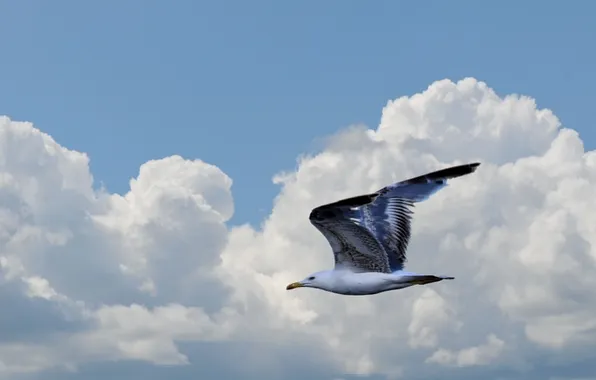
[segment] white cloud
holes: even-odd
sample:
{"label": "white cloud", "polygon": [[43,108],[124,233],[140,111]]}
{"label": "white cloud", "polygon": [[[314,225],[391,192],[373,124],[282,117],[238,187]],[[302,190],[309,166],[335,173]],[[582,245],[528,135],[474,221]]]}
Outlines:
{"label": "white cloud", "polygon": [[428,287],[413,304],[410,323],[408,327],[409,339],[409,343],[412,348],[425,347],[436,347],[438,343],[438,332],[449,327],[456,331],[460,329],[462,324],[458,319],[450,305],[435,291]]}
{"label": "white cloud", "polygon": [[487,364],[498,358],[504,346],[504,341],[503,341],[491,333],[487,338],[486,343],[478,346],[462,349],[456,352],[452,352],[448,350],[442,349],[436,351],[425,361],[430,363],[434,362],[447,365],[455,365],[459,367],[475,366]]}
{"label": "white cloud", "polygon": [[[0,372],[5,379],[25,373],[38,379],[52,373],[90,371],[87,363],[103,364],[133,360],[150,365],[234,371],[257,378],[300,375],[342,377],[342,373],[373,374],[409,378],[462,378],[464,367],[472,367],[490,379],[492,371],[505,371],[513,378],[542,378],[545,363],[562,371],[572,360],[589,357],[596,338],[594,298],[596,294],[596,221],[595,217],[596,154],[585,151],[577,132],[564,128],[550,111],[537,109],[533,99],[512,95],[501,98],[483,83],[470,78],[454,83],[446,80],[433,83],[425,92],[387,103],[378,128],[352,127],[331,136],[325,149],[316,155],[301,157],[296,172],[278,174],[274,180],[282,186],[271,213],[258,228],[246,225],[231,228],[225,224],[233,214],[232,180],[214,165],[175,156],[144,163],[125,196],[94,190],[87,155],[66,149],[30,124],[0,118],[0,298],[4,311],[0,317]],[[484,163],[475,174],[461,178],[416,208],[408,267],[415,271],[453,275],[457,280],[367,297],[343,297],[312,290],[285,291],[285,284],[332,265],[332,256],[324,238],[307,222],[310,209],[323,203],[377,189],[385,184],[449,165],[478,160]],[[204,359],[222,347],[235,355],[230,362]],[[133,372],[129,378],[146,378]],[[198,345],[207,345],[200,355]]]}

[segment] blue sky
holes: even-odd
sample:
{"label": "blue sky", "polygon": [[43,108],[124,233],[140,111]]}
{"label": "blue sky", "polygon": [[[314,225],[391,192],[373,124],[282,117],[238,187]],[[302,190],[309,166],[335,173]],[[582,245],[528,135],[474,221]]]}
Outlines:
{"label": "blue sky", "polygon": [[595,134],[590,119],[595,101],[596,53],[591,46],[596,38],[593,3],[543,1],[507,2],[440,1],[408,2],[305,1],[297,2],[255,1],[212,2],[179,0],[172,2],[139,0],[96,2],[27,0],[0,3],[0,85],[0,112],[16,120],[28,120],[69,148],[89,153],[95,178],[112,191],[123,193],[143,162],[173,154],[202,159],[216,165],[233,178],[236,213],[232,222],[257,222],[268,213],[277,190],[270,178],[280,170],[293,169],[297,155],[320,149],[321,138],[355,122],[376,127],[386,100],[418,92],[442,78],[457,80],[470,75],[484,81],[500,94],[519,93],[535,96],[540,107],[552,108],[565,124],[578,130],[589,148],[594,148]]}
{"label": "blue sky", "polygon": [[[594,2],[365,1],[96,1],[0,0],[0,113],[16,121],[28,121],[57,140],[40,144],[37,132],[0,117],[0,305],[0,377],[11,371],[29,371],[10,380],[120,378],[220,378],[349,379],[345,372],[372,373],[372,379],[402,371],[407,379],[542,379],[551,376],[578,376],[594,374],[595,315],[596,279],[595,158],[596,132],[593,128],[596,80],[596,6]],[[456,280],[367,298],[342,297],[322,292],[286,292],[287,283],[333,264],[330,246],[305,218],[315,200],[340,198],[346,191],[455,161],[482,160],[480,169],[416,211],[415,230],[408,254],[408,270],[456,276]],[[86,163],[59,150],[60,145],[89,155],[96,185],[120,194],[129,191],[129,180],[144,168],[131,197],[92,198]],[[555,117],[538,112],[530,102],[499,98],[467,76],[484,82],[499,95],[528,94],[576,132],[557,130]],[[374,143],[350,124],[377,126],[387,100],[415,96],[391,105]],[[301,153],[325,152],[303,161],[298,179],[276,186],[271,179],[278,172],[295,170]],[[214,164],[233,179],[232,196],[220,170],[173,158],[156,160],[176,154]],[[225,224],[233,200],[237,211],[230,224],[252,223],[237,229]],[[345,133],[325,148],[326,137],[340,131]],[[79,372],[64,373],[63,364],[79,366]]]}

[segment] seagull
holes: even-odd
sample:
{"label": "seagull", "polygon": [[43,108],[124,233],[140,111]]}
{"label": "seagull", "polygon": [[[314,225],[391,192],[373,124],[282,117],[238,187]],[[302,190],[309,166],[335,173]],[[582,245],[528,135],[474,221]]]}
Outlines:
{"label": "seagull", "polygon": [[414,273],[405,271],[406,252],[411,234],[411,225],[414,203],[426,200],[433,194],[446,186],[448,179],[459,177],[475,172],[480,163],[470,163],[440,170],[389,185],[373,193],[349,198],[314,208],[310,214],[309,220],[322,234],[327,240],[333,251],[335,264],[334,269],[317,272],[300,281],[289,284],[286,289],[313,288],[343,295],[368,295],[446,280],[453,280],[453,277]]}

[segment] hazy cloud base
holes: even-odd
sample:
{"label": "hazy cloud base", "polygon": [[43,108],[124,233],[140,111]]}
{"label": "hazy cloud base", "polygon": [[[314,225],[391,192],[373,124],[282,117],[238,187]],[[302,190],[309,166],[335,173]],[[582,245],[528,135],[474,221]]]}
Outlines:
{"label": "hazy cloud base", "polygon": [[[277,175],[274,180],[281,188],[271,213],[258,228],[247,225],[230,228],[226,223],[233,214],[232,180],[214,165],[174,156],[145,163],[130,184],[130,191],[123,195],[94,190],[87,155],[63,147],[30,124],[0,117],[0,330],[0,379],[142,379],[208,377],[311,379],[349,378],[341,374],[359,374],[379,378],[427,378],[576,379],[596,374],[592,358],[596,335],[596,212],[596,154],[585,151],[577,132],[562,127],[551,111],[537,108],[533,99],[514,95],[499,97],[485,83],[469,78],[456,83],[446,80],[435,82],[423,93],[387,102],[378,128],[350,127],[331,137],[321,153],[300,157],[296,171]],[[313,206],[376,189],[386,184],[442,167],[472,161],[483,162],[476,174],[456,180],[430,200],[417,205],[408,268],[420,272],[454,275],[457,280],[367,297],[343,297],[312,290],[285,291],[285,285],[312,272],[333,266],[329,245],[306,219]]]}

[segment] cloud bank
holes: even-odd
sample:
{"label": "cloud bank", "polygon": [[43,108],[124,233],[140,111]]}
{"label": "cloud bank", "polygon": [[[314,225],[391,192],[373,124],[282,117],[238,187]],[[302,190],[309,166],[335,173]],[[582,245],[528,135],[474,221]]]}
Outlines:
{"label": "cloud bank", "polygon": [[[227,225],[234,211],[231,179],[215,165],[174,156],[144,163],[124,196],[95,189],[87,155],[65,148],[30,123],[0,119],[0,379],[78,379],[101,378],[154,379],[166,377],[229,376],[236,378],[337,378],[353,374],[382,378],[428,379],[441,374],[441,378],[572,379],[596,373],[596,367],[590,359],[596,339],[596,243],[596,154],[585,150],[577,132],[563,127],[551,110],[538,109],[533,98],[514,95],[500,97],[484,83],[468,77],[456,83],[445,79],[434,83],[421,93],[387,102],[378,128],[350,127],[330,137],[321,153],[300,156],[296,170],[274,176],[281,189],[269,216],[257,227]],[[455,276],[456,280],[366,297],[344,297],[313,290],[285,291],[285,285],[314,271],[332,267],[332,254],[324,238],[308,222],[308,212],[317,205],[377,189],[389,183],[436,169],[471,161],[483,162],[477,173],[457,180],[416,208],[407,269]]]}

